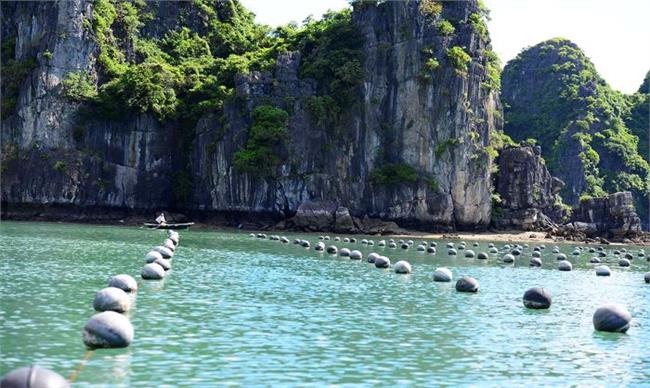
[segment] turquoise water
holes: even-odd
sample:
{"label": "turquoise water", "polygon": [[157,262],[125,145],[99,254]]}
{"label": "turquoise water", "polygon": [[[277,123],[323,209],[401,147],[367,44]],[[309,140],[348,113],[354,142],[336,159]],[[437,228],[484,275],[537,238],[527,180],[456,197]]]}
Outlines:
{"label": "turquoise water", "polygon": [[[499,263],[494,255],[487,262],[462,257],[450,258],[441,243],[437,255],[339,242],[338,247],[354,246],[366,255],[373,250],[388,255],[393,263],[404,258],[414,266],[412,275],[399,275],[367,264],[274,241],[251,239],[247,232],[181,231],[181,242],[173,261],[174,268],[163,281],[141,281],[135,308],[128,314],[135,329],[135,340],[128,349],[96,350],[81,369],[75,386],[118,385],[126,386],[363,384],[396,385],[649,385],[650,379],[650,286],[644,283],[642,274],[650,269],[650,262],[636,256],[630,269],[618,268],[612,246],[607,259],[613,272],[610,278],[597,277],[587,261],[593,254],[571,255],[574,245],[559,246],[574,264],[573,272],[560,272],[548,241],[542,269],[527,267],[532,248],[527,249],[513,266]],[[92,302],[95,292],[105,286],[110,276],[120,273],[139,275],[145,253],[164,239],[166,233],[135,228],[60,224],[3,222],[0,226],[0,374],[32,362],[51,368],[67,378],[79,365],[85,353],[80,330],[93,313]],[[627,334],[596,333],[590,320],[597,306],[609,301],[624,304],[635,318]],[[465,274],[477,278],[482,286],[479,294],[458,294],[451,283],[434,283],[430,276],[437,266],[450,266],[455,278]],[[553,305],[549,311],[529,311],[520,302],[525,289],[535,286],[547,287],[553,294]],[[318,235],[301,235],[315,244]],[[479,248],[467,246],[477,252],[488,248],[484,242]]]}

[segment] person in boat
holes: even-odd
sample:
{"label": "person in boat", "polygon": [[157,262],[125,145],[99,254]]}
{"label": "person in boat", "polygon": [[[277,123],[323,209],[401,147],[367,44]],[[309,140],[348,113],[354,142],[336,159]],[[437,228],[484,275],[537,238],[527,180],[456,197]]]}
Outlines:
{"label": "person in boat", "polygon": [[162,213],[154,220],[160,225],[167,225],[166,219],[165,218],[164,213]]}

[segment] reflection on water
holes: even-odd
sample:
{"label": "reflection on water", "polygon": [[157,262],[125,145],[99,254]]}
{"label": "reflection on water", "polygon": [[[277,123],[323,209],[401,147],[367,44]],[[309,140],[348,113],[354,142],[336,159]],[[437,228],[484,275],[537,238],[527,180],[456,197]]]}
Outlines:
{"label": "reflection on water", "polygon": [[[650,267],[645,258],[634,257],[632,268],[621,269],[610,246],[605,261],[612,269],[612,277],[596,277],[586,249],[580,256],[571,255],[574,245],[560,246],[574,266],[573,272],[559,272],[551,243],[545,242],[542,268],[528,268],[532,248],[526,249],[513,265],[499,262],[502,252],[485,261],[447,256],[444,244],[436,254],[353,244],[366,255],[372,251],[388,255],[393,263],[403,258],[412,263],[413,273],[406,276],[375,268],[370,264],[304,249],[292,244],[250,239],[246,233],[218,233],[210,231],[181,232],[181,244],[173,261],[174,269],[163,281],[142,281],[130,318],[135,328],[135,342],[127,349],[97,350],[83,368],[75,385],[92,386],[99,383],[126,386],[286,383],[365,384],[453,384],[638,385],[650,382],[650,286],[643,283],[643,275]],[[146,251],[163,240],[164,232],[134,228],[28,223],[1,223],[0,228],[0,294],[0,373],[34,362],[69,376],[85,355],[80,330],[92,313],[92,298],[113,274],[126,273],[138,277]],[[608,301],[623,303],[635,318],[627,335],[593,332],[591,317],[597,306]],[[480,280],[479,294],[456,293],[453,283],[433,283],[431,273],[439,266],[448,266],[456,278],[466,274]],[[534,286],[543,286],[553,293],[553,307],[547,311],[526,310],[520,301],[525,290]],[[488,251],[485,243],[472,250]],[[303,235],[314,244],[318,236]],[[330,242],[342,247],[352,244]]]}

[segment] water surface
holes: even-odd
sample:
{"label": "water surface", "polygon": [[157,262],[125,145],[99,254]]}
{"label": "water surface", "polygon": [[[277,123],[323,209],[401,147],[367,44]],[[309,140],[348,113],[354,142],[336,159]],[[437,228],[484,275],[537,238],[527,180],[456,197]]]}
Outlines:
{"label": "water surface", "polygon": [[[441,241],[437,255],[339,242],[337,246],[387,254],[393,263],[402,258],[412,262],[414,273],[402,276],[367,264],[274,241],[251,239],[247,232],[181,231],[181,242],[173,261],[173,269],[163,281],[141,281],[135,308],[128,314],[135,329],[135,340],[128,349],[96,350],[80,372],[75,386],[117,385],[136,386],[300,384],[465,385],[642,385],[650,383],[650,286],[643,283],[643,275],[650,267],[645,258],[634,258],[631,268],[618,268],[613,246],[607,248],[612,277],[597,277],[587,260],[592,254],[571,255],[575,245],[560,245],[574,265],[573,272],[560,272],[548,241],[542,269],[527,267],[533,247],[526,249],[513,266],[500,263],[494,254],[488,261],[448,256]],[[85,355],[80,329],[93,313],[92,299],[112,275],[123,273],[138,275],[146,252],[164,239],[166,233],[135,228],[62,224],[3,222],[0,226],[0,374],[32,362],[51,368],[68,378]],[[596,308],[607,301],[624,304],[635,318],[627,335],[594,332],[591,319]],[[430,276],[438,266],[449,266],[456,277],[467,274],[480,280],[481,290],[476,294],[456,293],[452,283],[434,283]],[[529,311],[522,306],[521,295],[533,285],[548,288],[555,297],[549,311]],[[474,248],[469,240],[467,246],[475,251],[488,250],[485,242]],[[318,235],[299,235],[315,244]],[[626,247],[636,254],[638,247]]]}

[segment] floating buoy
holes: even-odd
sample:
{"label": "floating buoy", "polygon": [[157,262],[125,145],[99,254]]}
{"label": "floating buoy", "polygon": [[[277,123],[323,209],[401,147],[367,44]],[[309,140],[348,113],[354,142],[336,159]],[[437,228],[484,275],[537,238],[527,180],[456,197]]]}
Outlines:
{"label": "floating buoy", "polygon": [[134,330],[132,325],[127,317],[119,313],[112,311],[106,311],[94,315],[88,320],[83,329],[82,336],[84,344],[89,348],[121,348],[129,346],[133,339],[134,335]]}
{"label": "floating buoy", "polygon": [[412,240],[408,240],[407,244],[412,245],[414,244],[414,241]]}
{"label": "floating buoy", "polygon": [[325,249],[325,244],[322,242],[320,241],[316,244],[315,249],[317,251],[324,251]]}
{"label": "floating buoy", "polygon": [[375,258],[374,264],[376,268],[389,268],[390,266],[390,259],[384,256],[380,256]]}
{"label": "floating buoy", "polygon": [[159,280],[165,277],[165,272],[164,268],[157,263],[152,263],[146,264],[143,268],[141,272],[141,277],[146,280]]}
{"label": "floating buoy", "polygon": [[566,254],[561,253],[557,255],[556,259],[559,260],[567,260],[567,258]]}
{"label": "floating buoy", "polygon": [[514,256],[519,256],[521,253],[522,252],[518,249],[516,248],[512,250],[511,253]]}
{"label": "floating buoy", "polygon": [[601,260],[597,257],[592,257],[591,259],[590,257],[589,263],[595,264],[600,263],[601,263]]}
{"label": "floating buoy", "polygon": [[291,242],[290,241],[287,237],[283,236],[280,239],[281,242],[286,244],[287,243]]}
{"label": "floating buoy", "polygon": [[373,240],[369,240],[368,242],[368,246],[374,246],[374,242]]}
{"label": "floating buoy", "polygon": [[427,247],[424,245],[420,245],[417,247],[417,251],[422,252],[424,252],[425,251]]}
{"label": "floating buoy", "polygon": [[479,252],[477,256],[477,259],[481,260],[485,260],[489,259],[489,257],[488,253],[484,252]]}
{"label": "floating buoy", "polygon": [[389,248],[396,248],[397,246],[395,242],[391,241],[389,244]]}
{"label": "floating buoy", "polygon": [[153,250],[159,252],[162,256],[164,258],[170,258],[173,256],[173,252],[169,249],[167,247],[161,246],[157,246],[153,248]]}
{"label": "floating buoy", "polygon": [[410,263],[404,260],[401,260],[396,263],[393,266],[396,273],[401,274],[407,274],[411,273],[412,269]]}
{"label": "floating buoy", "polygon": [[350,239],[346,237],[346,238],[343,239],[344,244],[345,243],[349,243],[350,241]]}
{"label": "floating buoy", "polygon": [[401,246],[402,249],[406,249],[410,248],[410,245],[406,243],[402,243]]}
{"label": "floating buoy", "polygon": [[332,245],[327,247],[327,253],[332,254],[336,254],[338,252],[338,248],[337,247]]}
{"label": "floating buoy", "polygon": [[645,283],[650,283],[650,272],[646,272],[648,273],[645,273],[644,278]]}
{"label": "floating buoy", "polygon": [[536,257],[541,258],[541,252],[539,251],[535,251],[532,253],[532,257]]}
{"label": "floating buoy", "polygon": [[334,239],[334,241],[338,242],[339,240],[340,242],[340,237],[336,236]]}
{"label": "floating buoy", "polygon": [[435,270],[433,274],[433,280],[437,282],[449,282],[451,281],[453,276],[451,271],[448,268],[444,267],[440,267]]}
{"label": "floating buoy", "polygon": [[125,274],[120,274],[112,277],[109,281],[108,287],[114,287],[118,288],[127,293],[137,292],[138,288],[137,282],[134,278],[129,275]]}
{"label": "floating buoy", "polygon": [[[177,246],[179,243],[179,236],[177,235],[171,235],[170,237],[169,235],[169,240],[171,240],[174,245]],[[256,235],[252,234],[250,235],[253,237]]]}
{"label": "floating buoy", "polygon": [[594,327],[597,331],[614,332],[625,333],[629,328],[632,317],[630,313],[622,306],[614,303],[610,303],[602,306],[597,309],[593,316],[593,321]]}
{"label": "floating buoy", "polygon": [[465,257],[468,258],[474,258],[475,256],[475,252],[472,250],[466,250],[465,253]]}
{"label": "floating buoy", "polygon": [[595,268],[595,273],[596,271],[597,276],[610,276],[611,274],[610,268],[608,266],[604,265],[603,265]]}
{"label": "floating buoy", "polygon": [[437,247],[437,243],[435,241],[431,241],[429,245],[431,247]]}
{"label": "floating buoy", "polygon": [[367,260],[368,263],[374,263],[376,259],[376,258],[380,257],[380,255],[376,253],[373,252],[368,255]]}
{"label": "floating buoy", "polygon": [[260,234],[257,234],[257,238],[262,239],[266,239],[267,237],[267,235],[262,233],[258,233]]}
{"label": "floating buoy", "polygon": [[331,240],[330,239],[330,236],[324,236],[324,240],[327,241]]}
{"label": "floating buoy", "polygon": [[478,247],[479,245],[479,243],[478,242],[474,242],[473,245],[473,247]]}
{"label": "floating buoy", "polygon": [[0,379],[0,387],[5,388],[68,388],[70,385],[67,380],[57,373],[53,371],[33,364],[32,366],[19,368],[9,372]]}
{"label": "floating buoy", "polygon": [[450,249],[454,247],[454,243],[452,242],[448,242],[450,243],[446,243],[448,244],[446,245],[448,249]]}
{"label": "floating buoy", "polygon": [[502,261],[505,263],[512,263],[516,260],[515,259],[514,255],[510,254],[507,254],[503,256]]}
{"label": "floating buoy", "polygon": [[529,266],[534,267],[540,267],[542,266],[542,262],[541,258],[537,257],[533,257],[530,259]]}
{"label": "floating buoy", "polygon": [[386,242],[385,240],[381,240],[378,242],[378,246],[381,247],[382,247],[386,246]]}
{"label": "floating buoy", "polygon": [[159,258],[163,258],[163,257],[159,252],[155,251],[150,251],[145,255],[145,259],[146,263],[151,263],[155,261],[155,260]]}
{"label": "floating buoy", "polygon": [[628,259],[623,258],[618,261],[618,265],[622,267],[629,267],[631,263],[630,262]]}
{"label": "floating buoy", "polygon": [[173,252],[175,251],[175,245],[171,239],[165,239],[163,243],[163,246],[167,248]]}
{"label": "floating buoy", "polygon": [[362,239],[361,243],[365,245],[366,244],[368,243],[368,240],[366,239]]}
{"label": "floating buoy", "polygon": [[166,271],[170,270],[171,268],[171,261],[167,259],[161,258],[159,259],[157,259],[154,263],[159,265]]}
{"label": "floating buoy", "polygon": [[494,254],[498,254],[499,251],[498,250],[496,247],[491,247],[489,250],[490,253]]}
{"label": "floating buoy", "polygon": [[561,271],[571,271],[572,269],[572,265],[569,261],[565,260],[563,260],[558,263],[558,269]]}
{"label": "floating buoy", "polygon": [[100,312],[105,311],[113,311],[121,313],[127,312],[131,307],[131,299],[123,290],[115,287],[108,287],[102,289],[96,293],[93,302],[93,307],[95,310]]}
{"label": "floating buoy", "polygon": [[427,253],[435,254],[436,252],[436,248],[432,246],[429,246],[427,249]]}
{"label": "floating buoy", "polygon": [[356,250],[352,250],[350,253],[350,259],[357,260],[361,260],[363,257],[362,253],[360,251]]}
{"label": "floating buoy", "polygon": [[474,293],[479,291],[479,284],[476,279],[468,276],[463,276],[457,280],[455,287],[457,291],[462,292],[470,292]]}
{"label": "floating buoy", "polygon": [[250,233],[249,236],[249,237],[253,237],[254,239],[255,235],[254,233]]}
{"label": "floating buoy", "polygon": [[349,257],[350,255],[350,250],[347,248],[342,248],[339,252],[339,256],[344,257]]}
{"label": "floating buoy", "polygon": [[457,255],[457,251],[454,249],[452,248],[448,250],[448,254],[449,256],[453,256]]}
{"label": "floating buoy", "polygon": [[306,240],[302,240],[301,239],[300,244],[303,248],[310,248],[310,242]]}
{"label": "floating buoy", "polygon": [[552,301],[552,297],[550,292],[543,288],[535,287],[528,290],[524,293],[523,299],[523,303],[525,307],[532,309],[547,309],[551,307]]}
{"label": "floating buoy", "polygon": [[357,239],[355,238],[350,238],[350,242],[352,243],[356,243],[357,241]]}

